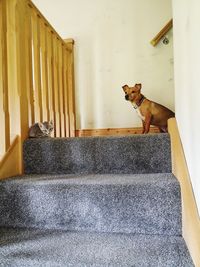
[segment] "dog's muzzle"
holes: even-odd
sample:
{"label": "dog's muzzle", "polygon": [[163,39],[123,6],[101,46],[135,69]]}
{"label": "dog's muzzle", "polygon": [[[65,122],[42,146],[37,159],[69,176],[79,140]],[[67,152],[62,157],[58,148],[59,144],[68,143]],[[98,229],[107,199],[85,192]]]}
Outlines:
{"label": "dog's muzzle", "polygon": [[125,99],[128,100],[129,100],[129,96],[127,95],[125,95]]}

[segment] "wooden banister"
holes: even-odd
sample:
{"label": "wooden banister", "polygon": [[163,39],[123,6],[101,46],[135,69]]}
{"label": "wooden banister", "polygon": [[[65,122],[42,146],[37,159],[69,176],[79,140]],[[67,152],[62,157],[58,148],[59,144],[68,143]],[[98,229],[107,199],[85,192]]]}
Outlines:
{"label": "wooden banister", "polygon": [[159,42],[166,34],[172,27],[173,25],[173,20],[171,19],[162,29],[151,41],[150,43],[154,46],[156,46]]}
{"label": "wooden banister", "polygon": [[181,189],[182,203],[182,228],[183,236],[185,240],[191,256],[196,267],[200,267],[200,220],[197,206],[192,186],[191,179],[186,160],[181,140],[179,133],[178,126],[175,118],[168,119],[168,128],[170,136],[171,141],[172,163],[172,172],[176,177],[179,181]]}
{"label": "wooden banister", "polygon": [[22,168],[21,159],[22,155],[21,150],[21,140],[19,136],[16,136],[9,148],[4,155],[0,162],[0,179],[3,179],[8,177],[13,176],[17,174],[21,174],[22,172]]}
{"label": "wooden banister", "polygon": [[[55,137],[66,137],[75,136],[75,114],[74,91],[74,53],[74,43],[73,39],[63,40],[41,13],[30,0],[0,0],[0,123],[0,129],[1,133],[0,138],[0,159],[4,157],[4,166],[9,157],[4,156],[10,148],[14,137],[18,135],[22,143],[27,138],[29,127],[36,122],[40,122],[48,120],[53,120],[55,129],[54,134]],[[15,160],[21,160],[20,157],[14,157]],[[16,162],[16,166],[22,165],[22,163]],[[0,161],[0,173],[2,165]]]}

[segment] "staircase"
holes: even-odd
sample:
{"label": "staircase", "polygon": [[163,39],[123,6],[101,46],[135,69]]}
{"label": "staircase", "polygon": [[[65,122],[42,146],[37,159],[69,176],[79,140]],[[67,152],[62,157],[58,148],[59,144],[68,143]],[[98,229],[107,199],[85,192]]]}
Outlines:
{"label": "staircase", "polygon": [[181,199],[179,183],[171,172],[170,138],[168,134],[151,134],[120,137],[53,138],[41,139],[27,139],[24,144],[24,161],[25,175],[18,177],[12,177],[0,183],[0,260],[0,266],[23,267],[34,266],[71,267],[124,267],[128,266],[143,267],[149,266],[156,267],[187,267],[194,266],[181,234]]}

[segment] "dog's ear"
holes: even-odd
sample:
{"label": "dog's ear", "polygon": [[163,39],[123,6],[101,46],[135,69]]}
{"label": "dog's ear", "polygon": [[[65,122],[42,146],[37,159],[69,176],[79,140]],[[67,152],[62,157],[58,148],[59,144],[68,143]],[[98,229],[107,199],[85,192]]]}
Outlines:
{"label": "dog's ear", "polygon": [[142,84],[135,84],[135,87],[139,90],[141,90],[142,86]]}
{"label": "dog's ear", "polygon": [[123,87],[122,85],[122,87],[125,92],[126,87],[128,87],[128,85],[124,85]]}

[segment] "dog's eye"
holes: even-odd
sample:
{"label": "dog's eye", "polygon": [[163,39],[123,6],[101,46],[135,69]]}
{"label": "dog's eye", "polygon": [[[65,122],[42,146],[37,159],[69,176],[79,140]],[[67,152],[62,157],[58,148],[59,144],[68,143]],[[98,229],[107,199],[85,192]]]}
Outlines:
{"label": "dog's eye", "polygon": [[127,92],[124,93],[127,95]]}
{"label": "dog's eye", "polygon": [[131,92],[134,93],[134,91]]}

